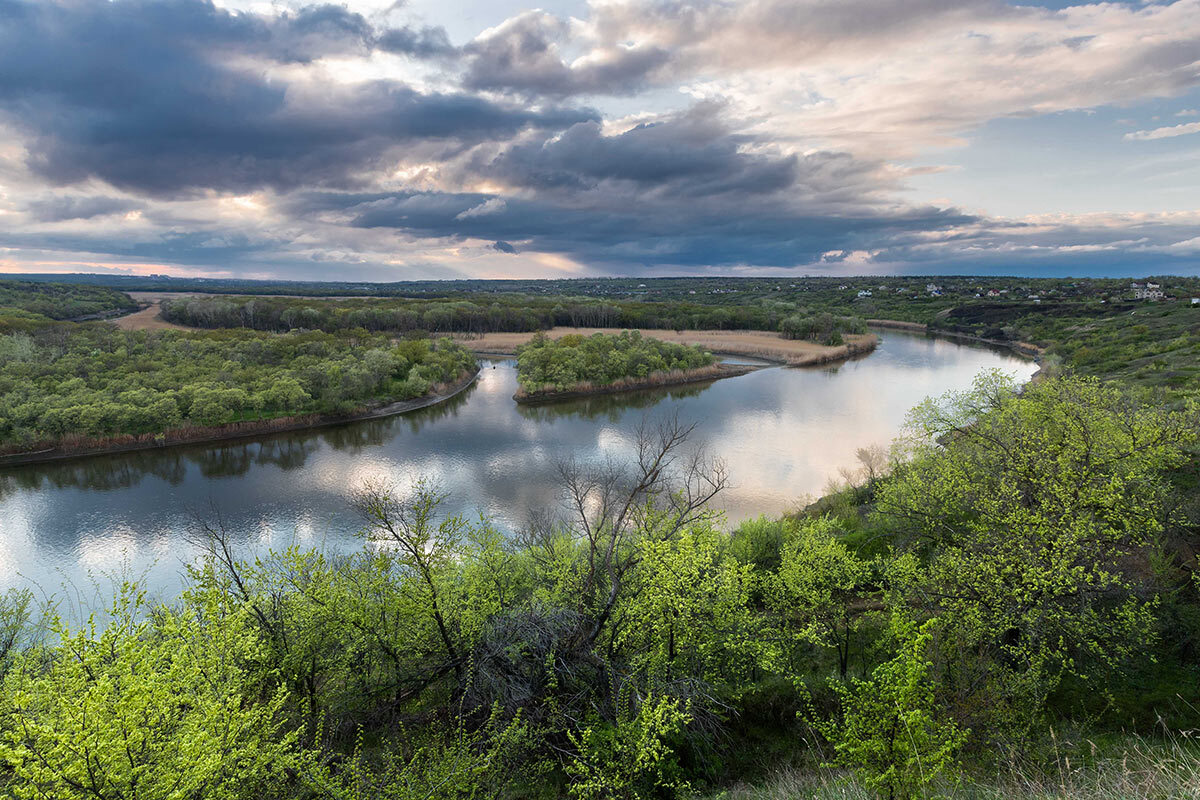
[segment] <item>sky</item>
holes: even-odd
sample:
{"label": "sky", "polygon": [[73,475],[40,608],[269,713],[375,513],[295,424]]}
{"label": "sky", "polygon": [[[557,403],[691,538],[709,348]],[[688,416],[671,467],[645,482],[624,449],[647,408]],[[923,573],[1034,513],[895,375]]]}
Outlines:
{"label": "sky", "polygon": [[341,4],[248,0],[0,0],[0,272],[100,272],[270,279],[380,281],[415,279],[702,275],[978,274],[1104,276],[1200,273],[1200,1],[1078,3],[981,0],[548,0],[538,8],[517,0],[355,0]]}

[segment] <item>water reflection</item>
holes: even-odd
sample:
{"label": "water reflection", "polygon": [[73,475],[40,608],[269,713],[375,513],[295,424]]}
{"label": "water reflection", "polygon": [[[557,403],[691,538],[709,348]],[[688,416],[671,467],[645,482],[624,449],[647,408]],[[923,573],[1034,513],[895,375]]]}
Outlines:
{"label": "water reflection", "polygon": [[518,406],[518,412],[525,418],[537,421],[547,421],[564,417],[577,417],[585,419],[605,418],[611,422],[617,422],[627,411],[635,409],[649,409],[661,403],[695,397],[716,382],[708,381],[674,387],[666,387],[616,394],[591,396],[550,403]]}
{"label": "water reflection", "polygon": [[511,529],[525,524],[531,511],[557,502],[555,466],[560,459],[622,457],[631,451],[633,431],[642,420],[673,412],[694,423],[710,449],[726,461],[734,486],[720,500],[731,521],[790,508],[803,496],[817,494],[837,468],[852,465],[856,448],[891,440],[909,408],[928,395],[967,387],[978,370],[997,366],[1027,377],[1035,367],[1002,353],[890,331],[872,356],[833,367],[802,369],[769,368],[712,383],[580,399],[552,405],[519,406],[510,399],[517,386],[511,359],[487,365],[474,385],[447,403],[401,416],[261,439],[125,454],[0,471],[0,588],[28,582],[46,587],[87,584],[89,575],[128,569],[168,592],[178,584],[182,565],[196,555],[186,536],[195,519],[220,515],[224,524],[248,550],[297,543],[342,551],[360,546],[359,522],[347,505],[347,493],[369,479],[393,480],[402,486],[420,474],[435,477],[450,494],[453,512],[487,514]]}

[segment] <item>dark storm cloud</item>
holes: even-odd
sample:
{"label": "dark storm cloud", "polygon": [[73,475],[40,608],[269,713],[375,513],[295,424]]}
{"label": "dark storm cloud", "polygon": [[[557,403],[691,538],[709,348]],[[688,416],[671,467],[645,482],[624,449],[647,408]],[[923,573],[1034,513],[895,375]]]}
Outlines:
{"label": "dark storm cloud", "polygon": [[496,147],[481,147],[445,168],[463,184],[489,182],[509,187],[512,194],[456,193],[444,191],[383,193],[310,193],[290,200],[286,213],[370,229],[392,229],[411,236],[513,243],[523,251],[564,253],[585,264],[662,265],[787,265],[812,262],[831,249],[861,249],[866,242],[918,231],[946,230],[975,220],[955,210],[900,207],[880,203],[875,193],[890,180],[879,164],[838,153],[786,154],[729,130],[720,118],[721,105],[704,102],[684,112],[607,136],[598,122],[576,123],[559,134]]}
{"label": "dark storm cloud", "polygon": [[143,208],[144,204],[122,198],[99,196],[73,197],[68,196],[49,196],[29,203],[26,210],[38,222],[55,222],[71,220],[84,220],[102,216],[127,212]]}
{"label": "dark storm cloud", "polygon": [[[365,50],[375,35],[364,19],[339,7],[320,6],[272,19],[228,12],[195,0],[54,3],[0,2],[0,111],[26,138],[29,166],[42,178],[61,185],[96,176],[118,187],[160,195],[205,188],[239,191],[268,187],[284,190],[304,185],[351,185],[362,173],[388,167],[397,146],[434,140],[451,148],[509,136],[529,127],[556,128],[595,117],[592,112],[554,108],[533,110],[460,93],[422,93],[395,82],[313,87],[267,79],[261,66],[246,66],[242,58],[300,62],[323,55]],[[407,41],[410,51],[438,51],[444,36],[426,30]],[[384,33],[389,49],[403,49],[403,32]]]}
{"label": "dark storm cloud", "polygon": [[672,119],[652,124],[643,124],[616,135],[604,135],[599,122],[578,123],[551,140],[514,146],[487,162],[472,164],[473,171],[522,187],[537,189],[592,190],[607,182],[628,183],[641,191],[654,190],[684,198],[703,195],[776,192],[794,185],[798,175],[798,158],[792,155],[745,153],[742,147],[753,142],[747,137],[730,134],[718,121],[715,107],[704,105]]}
{"label": "dark storm cloud", "polygon": [[698,205],[691,208],[663,206],[649,201],[608,208],[602,214],[587,206],[575,207],[533,199],[506,199],[502,208],[490,214],[469,215],[462,213],[497,198],[485,194],[425,192],[421,193],[363,194],[315,193],[293,199],[292,213],[320,217],[334,213],[356,227],[397,229],[417,236],[519,243],[520,250],[561,253],[602,269],[604,264],[622,268],[656,265],[789,265],[812,262],[828,249],[857,249],[865,241],[911,232],[946,229],[972,222],[975,218],[950,210],[923,208],[893,214],[863,213],[841,217],[806,214],[790,209],[756,207],[754,213],[734,212],[719,203]]}

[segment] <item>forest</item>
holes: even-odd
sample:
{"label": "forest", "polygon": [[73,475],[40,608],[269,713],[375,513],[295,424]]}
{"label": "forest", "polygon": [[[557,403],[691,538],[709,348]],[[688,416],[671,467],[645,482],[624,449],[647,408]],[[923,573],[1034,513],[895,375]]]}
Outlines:
{"label": "forest", "polygon": [[13,451],[72,438],[102,439],[115,436],[157,433],[185,426],[205,427],[299,415],[346,413],[373,404],[415,398],[475,367],[475,356],[450,340],[391,340],[383,335],[308,332],[279,335],[240,330],[206,332],[124,331],[103,323],[70,326],[50,325],[0,335],[0,448]]}
{"label": "forest", "polygon": [[170,322],[204,328],[245,327],[262,330],[285,331],[295,328],[334,330],[360,327],[370,331],[406,332],[411,331],[481,333],[507,331],[523,332],[541,330],[559,326],[584,327],[677,329],[747,329],[778,330],[782,315],[779,311],[756,306],[744,308],[726,307],[680,306],[629,301],[613,302],[580,297],[542,297],[515,295],[503,297],[475,296],[457,299],[400,298],[334,299],[238,297],[187,297],[164,301],[162,315]]}
{"label": "forest", "polygon": [[597,333],[590,336],[572,334],[555,339],[539,334],[517,349],[518,379],[521,389],[528,394],[548,390],[563,392],[583,384],[603,387],[625,379],[645,379],[656,374],[689,371],[714,365],[714,355],[698,347],[668,342],[643,336],[637,331],[623,331],[615,335]]}
{"label": "forest", "polygon": [[94,316],[101,316],[133,311],[138,305],[127,294],[108,288],[88,285],[32,282],[28,281],[0,280],[0,320],[9,317],[31,320],[41,317],[57,320],[70,320]]}
{"label": "forest", "polygon": [[740,780],[777,782],[777,797],[1185,797],[1194,791],[1200,771],[1196,744],[1179,733],[1199,727],[1200,582],[1186,553],[1196,542],[1197,497],[1180,482],[1196,444],[1198,408],[1166,409],[1135,392],[1087,378],[1049,377],[1020,391],[1000,374],[982,374],[972,390],[929,401],[913,411],[905,435],[891,451],[863,452],[861,473],[815,507],[784,519],[751,521],[725,534],[713,507],[728,479],[718,459],[695,448],[694,429],[672,418],[642,428],[630,463],[561,466],[564,511],[506,537],[489,520],[443,516],[438,487],[364,484],[356,496],[364,545],[358,556],[334,558],[296,547],[245,561],[216,521],[195,531],[210,555],[190,568],[189,587],[172,604],[154,604],[135,583],[123,584],[108,615],[74,627],[30,593],[9,592],[0,607],[0,791],[24,800],[94,798],[658,798],[758,796],[730,787]]}

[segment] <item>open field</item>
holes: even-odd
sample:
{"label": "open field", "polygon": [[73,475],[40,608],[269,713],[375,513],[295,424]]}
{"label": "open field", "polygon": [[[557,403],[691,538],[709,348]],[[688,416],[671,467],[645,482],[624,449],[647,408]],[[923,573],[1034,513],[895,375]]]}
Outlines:
{"label": "open field", "polygon": [[[810,365],[832,361],[869,351],[877,344],[877,337],[872,334],[846,336],[847,344],[839,346],[826,346],[805,340],[790,340],[782,338],[778,333],[766,331],[734,331],[637,329],[644,336],[674,343],[700,346],[713,352],[756,357],[782,362],[794,366]],[[465,346],[477,352],[504,353],[515,353],[517,347],[529,341],[535,334],[531,332],[515,333],[502,332],[477,335],[472,338],[459,334],[454,336]],[[613,328],[590,328],[556,327],[544,333],[554,339],[570,334],[590,335],[595,333],[618,334],[623,329]]]}
{"label": "open field", "polygon": [[128,315],[116,318],[112,320],[119,328],[126,330],[192,330],[189,328],[169,322],[161,318],[160,313],[161,309],[160,303],[156,301],[147,307]]}

